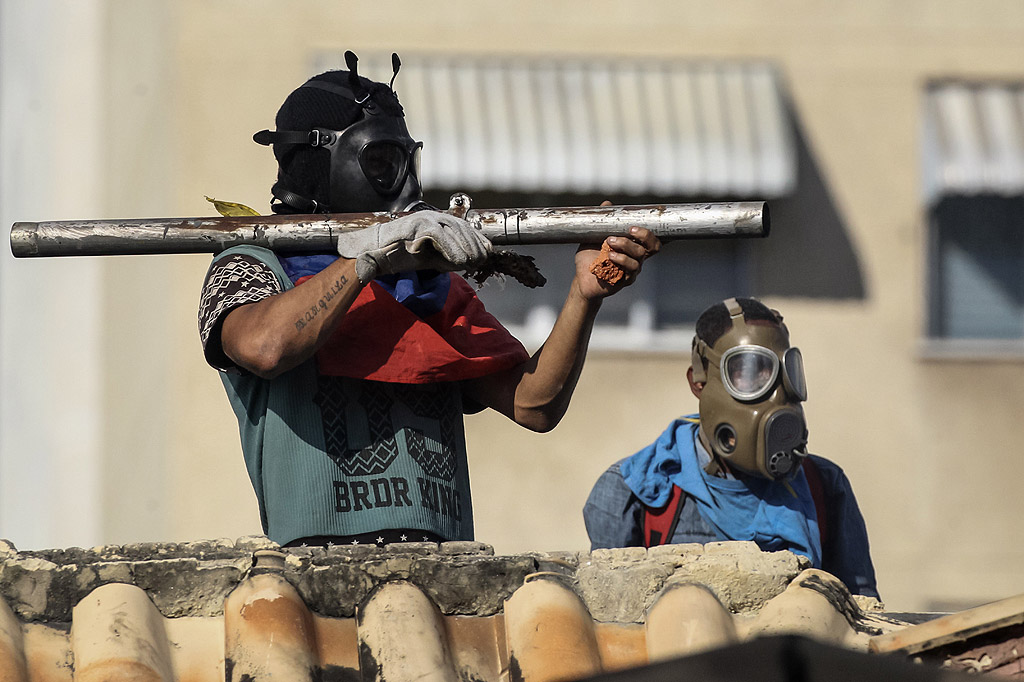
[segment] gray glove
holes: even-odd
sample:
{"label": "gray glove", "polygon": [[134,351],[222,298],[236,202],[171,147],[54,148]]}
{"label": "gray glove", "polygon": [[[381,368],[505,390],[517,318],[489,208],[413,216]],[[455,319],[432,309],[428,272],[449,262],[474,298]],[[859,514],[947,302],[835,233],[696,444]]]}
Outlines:
{"label": "gray glove", "polygon": [[432,269],[444,272],[469,269],[482,265],[492,250],[491,242],[467,221],[449,214],[436,211],[418,211],[383,224],[341,234],[338,238],[337,249],[340,256],[356,260],[356,271],[360,281],[365,284],[380,275],[409,271]]}

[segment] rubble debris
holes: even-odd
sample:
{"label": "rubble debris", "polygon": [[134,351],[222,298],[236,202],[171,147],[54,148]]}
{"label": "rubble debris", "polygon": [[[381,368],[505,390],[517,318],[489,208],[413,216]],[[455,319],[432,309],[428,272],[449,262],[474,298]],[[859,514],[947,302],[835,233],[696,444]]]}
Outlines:
{"label": "rubble debris", "polygon": [[466,277],[473,280],[478,287],[483,285],[488,278],[495,275],[507,275],[512,277],[528,288],[537,288],[545,285],[547,280],[539,270],[536,265],[533,257],[527,256],[511,250],[502,249],[494,251],[483,265],[476,270],[466,272]]}

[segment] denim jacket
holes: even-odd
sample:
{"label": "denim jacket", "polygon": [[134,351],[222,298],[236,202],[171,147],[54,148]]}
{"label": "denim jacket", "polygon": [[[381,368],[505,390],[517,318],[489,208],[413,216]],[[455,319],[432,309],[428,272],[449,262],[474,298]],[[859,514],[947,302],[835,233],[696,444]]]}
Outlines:
{"label": "denim jacket", "polygon": [[[852,593],[878,598],[875,576],[870,554],[866,527],[848,478],[839,466],[822,457],[812,455],[820,473],[824,487],[825,505],[828,512],[828,538],[822,549],[822,568],[842,580]],[[597,480],[584,506],[583,513],[592,549],[622,547],[643,546],[643,523],[646,508],[627,486],[620,471],[621,461],[614,464]],[[697,504],[684,496],[679,520],[669,544],[714,542],[720,540],[711,526],[700,514]]]}

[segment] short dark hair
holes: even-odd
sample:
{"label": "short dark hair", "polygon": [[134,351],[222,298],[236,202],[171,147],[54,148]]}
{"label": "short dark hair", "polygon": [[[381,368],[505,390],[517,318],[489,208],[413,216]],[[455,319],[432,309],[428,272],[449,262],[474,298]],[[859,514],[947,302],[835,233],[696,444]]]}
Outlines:
{"label": "short dark hair", "polygon": [[[693,343],[698,337],[709,346],[713,346],[719,338],[731,329],[732,325],[730,314],[724,302],[720,302],[711,306],[701,313],[697,320],[695,327],[696,336]],[[741,298],[737,297],[736,300],[743,312],[744,321],[765,321],[782,325],[782,316],[776,311],[769,308],[759,301],[752,298]]]}

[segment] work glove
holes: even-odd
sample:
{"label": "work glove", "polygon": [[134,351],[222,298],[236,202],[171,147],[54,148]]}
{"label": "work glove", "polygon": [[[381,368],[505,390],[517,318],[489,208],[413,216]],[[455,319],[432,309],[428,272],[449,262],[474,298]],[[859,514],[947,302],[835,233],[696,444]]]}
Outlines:
{"label": "work glove", "polygon": [[419,270],[435,270],[443,272],[472,269],[481,265],[492,251],[492,243],[469,222],[446,213],[425,210],[412,213],[383,224],[340,234],[338,238],[337,249],[340,256],[356,260],[356,273],[361,283],[366,284],[380,275]]}

